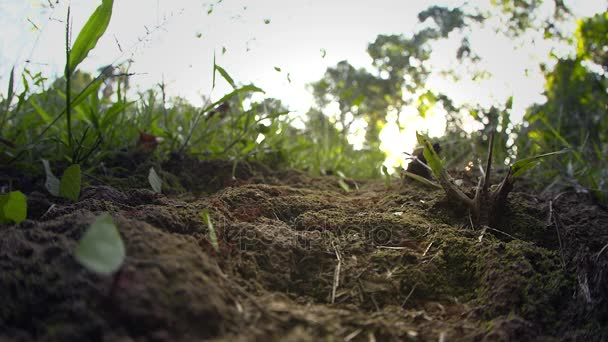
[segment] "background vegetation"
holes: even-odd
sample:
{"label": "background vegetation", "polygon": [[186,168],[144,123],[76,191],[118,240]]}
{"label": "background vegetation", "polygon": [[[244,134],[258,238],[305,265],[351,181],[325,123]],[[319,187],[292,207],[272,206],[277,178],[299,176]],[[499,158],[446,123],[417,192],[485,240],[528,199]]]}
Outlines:
{"label": "background vegetation", "polygon": [[[128,63],[101,67],[95,75],[78,70],[77,65],[83,58],[78,39],[72,44],[66,37],[66,71],[63,77],[53,80],[25,69],[21,72],[13,70],[5,95],[0,101],[0,164],[18,168],[42,167],[40,159],[81,164],[88,173],[95,172],[107,157],[120,151],[135,151],[163,159],[174,153],[188,153],[204,159],[228,159],[236,162],[259,161],[273,168],[298,168],[317,174],[341,172],[349,177],[366,178],[379,177],[385,156],[380,150],[380,132],[396,112],[397,121],[404,107],[414,105],[422,117],[432,108],[443,108],[447,114],[445,137],[441,137],[442,156],[450,167],[470,167],[486,154],[488,134],[496,128],[495,164],[506,164],[516,158],[569,148],[571,153],[549,160],[533,174],[541,185],[587,192],[604,204],[608,199],[607,170],[608,136],[607,95],[608,49],[608,12],[579,20],[575,37],[566,36],[560,29],[559,23],[571,18],[570,10],[562,1],[554,0],[554,12],[545,17],[538,11],[541,0],[493,1],[496,12],[486,13],[468,4],[457,7],[432,6],[418,14],[419,21],[428,24],[413,34],[379,35],[366,49],[374,64],[366,69],[356,68],[345,60],[330,68],[310,88],[315,100],[305,118],[305,129],[294,128],[285,106],[278,99],[252,97],[264,91],[251,84],[239,84],[218,64],[212,66],[215,75],[229,83],[234,90],[218,101],[197,107],[180,98],[167,98],[164,84],[136,94],[130,90]],[[545,39],[559,41],[576,47],[576,54],[563,56],[550,51],[555,61],[554,66],[541,66],[546,78],[546,102],[529,108],[522,122],[514,124],[510,117],[513,99],[499,106],[483,108],[474,103],[457,106],[446,94],[437,93],[427,86],[428,77],[439,73],[446,77],[475,79],[484,76],[485,71],[474,68],[481,60],[469,42],[470,33],[490,20],[499,20],[502,32],[516,39],[523,39],[529,30],[543,31]],[[456,37],[461,41],[453,59],[472,73],[455,70],[432,70],[427,63],[434,43]],[[364,127],[365,141],[356,147],[351,138],[356,127]],[[482,129],[472,132],[464,129],[466,122],[476,121]],[[21,79],[24,89],[15,93],[15,81]],[[105,0],[100,7],[108,8],[111,16],[112,1]],[[85,39],[96,41],[94,35]]]}

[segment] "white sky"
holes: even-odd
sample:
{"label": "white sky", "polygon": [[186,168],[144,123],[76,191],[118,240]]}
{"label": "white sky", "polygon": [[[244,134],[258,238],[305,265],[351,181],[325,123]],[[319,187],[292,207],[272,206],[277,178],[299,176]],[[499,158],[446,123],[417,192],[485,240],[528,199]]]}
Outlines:
{"label": "white sky", "polygon": [[[213,14],[207,15],[211,2],[196,0],[115,0],[113,17],[106,34],[80,67],[92,72],[101,66],[131,58],[136,62],[130,71],[138,73],[130,81],[145,90],[165,79],[169,94],[185,97],[195,104],[201,104],[201,94],[216,99],[229,91],[229,86],[221,83],[211,92],[211,77],[214,51],[218,64],[224,67],[238,83],[252,82],[266,91],[266,96],[279,98],[295,112],[305,113],[312,104],[312,98],[305,86],[321,78],[326,68],[346,59],[356,67],[372,67],[365,48],[380,34],[411,34],[421,27],[417,20],[417,13],[433,4],[457,5],[461,1],[401,0],[350,1],[342,0],[259,0],[253,1],[225,0],[214,6]],[[484,65],[495,77],[483,82],[449,82],[436,78],[429,80],[429,85],[450,95],[458,102],[471,102],[487,105],[504,102],[512,94],[515,100],[513,115],[515,119],[521,118],[525,108],[534,102],[542,101],[543,79],[538,70],[538,62],[547,60],[549,46],[538,39],[536,45],[517,48],[509,39],[497,37],[489,28],[472,34],[472,47],[484,60]],[[7,86],[10,69],[14,64],[19,72],[26,65],[32,71],[42,70],[44,75],[60,74],[64,63],[64,22],[68,0],[60,0],[53,10],[44,11],[36,5],[47,0],[0,0],[0,89],[4,92]],[[405,132],[397,132],[394,126],[388,126],[383,135],[392,159],[389,164],[397,164],[399,151],[407,151],[414,143],[416,129],[429,130],[432,135],[440,135],[443,129],[441,112],[424,121],[414,111],[404,119],[408,125]],[[101,1],[73,0],[71,4],[74,29],[73,39],[88,17]],[[443,69],[453,67],[456,41],[448,41],[438,46],[431,63]],[[606,9],[606,0],[570,0],[565,3],[571,4],[577,16],[587,16]],[[477,1],[485,8],[489,7],[489,1]],[[146,36],[146,27],[153,32]],[[124,52],[119,51],[117,40]],[[322,58],[321,49],[327,52]],[[35,29],[28,19],[39,28]],[[291,83],[286,79],[289,72]],[[283,71],[277,72],[275,66]]]}

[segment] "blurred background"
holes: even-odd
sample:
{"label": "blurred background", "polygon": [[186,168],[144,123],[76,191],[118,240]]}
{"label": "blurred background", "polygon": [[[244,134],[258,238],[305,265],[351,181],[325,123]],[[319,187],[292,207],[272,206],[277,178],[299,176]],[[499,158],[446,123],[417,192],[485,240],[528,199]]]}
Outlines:
{"label": "blurred background", "polygon": [[[74,73],[73,87],[76,95],[102,76],[103,82],[76,110],[75,129],[94,131],[81,140],[98,149],[86,157],[93,165],[102,150],[120,149],[136,142],[139,131],[164,139],[160,153],[179,150],[210,158],[255,159],[275,167],[290,166],[321,175],[338,171],[351,177],[381,177],[383,164],[391,175],[399,171],[416,145],[416,130],[440,142],[445,163],[454,168],[471,168],[487,151],[488,132],[496,128],[496,162],[507,165],[523,157],[568,148],[574,152],[544,168],[543,179],[591,192],[605,199],[607,137],[608,2],[598,0],[378,1],[242,1],[148,0],[144,1],[115,1],[109,26],[97,44]],[[70,6],[71,43],[101,1],[0,1],[0,85],[5,116],[0,123],[5,158],[11,160],[56,155],[64,146],[46,135],[65,131],[51,119],[61,111],[64,80],[67,11]],[[12,128],[37,127],[39,135]],[[23,94],[19,101],[9,99],[11,85],[13,94]]]}

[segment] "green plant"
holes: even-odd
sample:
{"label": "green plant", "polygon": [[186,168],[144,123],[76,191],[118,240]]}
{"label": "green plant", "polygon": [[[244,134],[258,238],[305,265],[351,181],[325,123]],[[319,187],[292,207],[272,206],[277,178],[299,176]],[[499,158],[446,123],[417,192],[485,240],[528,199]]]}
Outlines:
{"label": "green plant", "polygon": [[61,181],[53,174],[48,161],[43,159],[42,160],[46,175],[45,186],[47,189],[53,196],[67,198],[74,202],[78,201],[81,187],[81,172],[79,164],[74,164],[67,168],[62,176]]}
{"label": "green plant", "polygon": [[503,179],[495,189],[490,189],[490,179],[492,163],[492,155],[494,144],[494,132],[491,133],[488,150],[488,154],[485,171],[482,169],[483,174],[480,178],[473,199],[467,195],[457,186],[454,183],[429,140],[417,133],[418,142],[424,147],[424,156],[435,177],[450,199],[459,202],[469,209],[473,226],[477,228],[484,226],[488,226],[492,227],[501,217],[505,208],[508,194],[512,190],[515,177],[519,176],[525,171],[531,168],[544,158],[568,152],[569,150],[557,151],[519,160],[511,165]]}

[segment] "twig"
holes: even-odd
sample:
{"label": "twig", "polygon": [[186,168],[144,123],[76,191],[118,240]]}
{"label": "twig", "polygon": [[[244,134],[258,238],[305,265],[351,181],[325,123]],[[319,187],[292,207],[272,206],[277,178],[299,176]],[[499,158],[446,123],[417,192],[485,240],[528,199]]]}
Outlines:
{"label": "twig", "polygon": [[596,262],[598,262],[600,257],[603,253],[605,251],[608,249],[608,244],[606,244],[598,253],[596,257]]}
{"label": "twig", "polygon": [[337,247],[334,243],[334,241],[331,241],[332,246],[334,249],[335,254],[337,259],[337,263],[336,268],[334,272],[334,276],[333,281],[331,299],[331,304],[335,303],[336,292],[339,285],[340,274],[342,259],[340,255],[339,251]]}
{"label": "twig", "polygon": [[486,225],[486,229],[488,229],[502,234],[515,240],[521,240],[503,231],[487,226]]}
{"label": "twig", "polygon": [[405,305],[413,293],[416,288],[418,284],[417,282],[416,284],[414,284],[412,288],[404,300],[401,305],[402,308],[406,306]]}
{"label": "twig", "polygon": [[560,249],[560,257],[563,269],[564,268],[565,270],[566,265],[564,256],[563,247],[560,231],[560,226],[558,214],[554,212],[553,206],[553,202],[551,199],[549,202],[550,219],[553,221],[555,227],[558,239],[558,241]]}
{"label": "twig", "polygon": [[433,242],[431,242],[427,247],[422,255],[422,257],[425,257],[432,246],[433,244]]}

